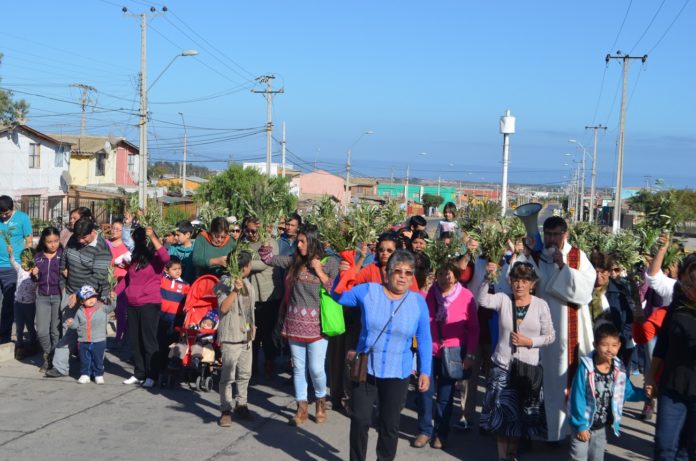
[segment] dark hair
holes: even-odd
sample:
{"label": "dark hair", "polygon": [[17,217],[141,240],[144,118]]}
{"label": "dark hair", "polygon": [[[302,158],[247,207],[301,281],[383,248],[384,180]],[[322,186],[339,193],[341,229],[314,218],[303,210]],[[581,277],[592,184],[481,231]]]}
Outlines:
{"label": "dark hair", "polygon": [[563,233],[567,232],[568,228],[567,222],[562,217],[558,216],[551,216],[544,221],[543,228],[544,231],[553,229],[560,228]]}
{"label": "dark hair", "polygon": [[443,216],[444,214],[444,213],[451,212],[456,218],[457,214],[457,208],[455,204],[451,202],[448,202],[444,205],[443,210]]}
{"label": "dark hair", "polygon": [[427,278],[431,271],[431,263],[429,257],[424,253],[415,253],[408,252],[413,255],[415,263],[414,269],[415,273],[414,275],[416,279],[419,288],[424,286],[426,282]]}
{"label": "dark hair", "polygon": [[225,217],[215,217],[211,222],[210,226],[209,233],[214,234],[223,233],[229,233],[229,223]]}
{"label": "dark hair", "polygon": [[377,240],[378,244],[385,241],[389,241],[393,242],[397,247],[400,242],[400,239],[398,234],[394,232],[385,232],[381,234],[380,234]]}
{"label": "dark hair", "polygon": [[69,214],[71,215],[74,213],[78,213],[80,216],[80,218],[86,217],[90,218],[92,217],[92,213],[90,208],[82,206],[81,206],[71,210]]}
{"label": "dark hair", "polygon": [[93,220],[89,217],[80,217],[75,223],[73,227],[73,233],[77,238],[81,238],[86,236],[95,230],[95,224]]}
{"label": "dark hair", "polygon": [[307,256],[302,256],[298,250],[295,252],[288,272],[291,280],[293,280],[303,266],[309,269],[311,261],[316,258],[321,259],[325,256],[324,245],[322,244],[317,226],[310,224],[305,224],[298,230],[298,235],[304,235],[307,240]]}
{"label": "dark hair", "polygon": [[4,212],[9,211],[14,209],[14,203],[12,198],[6,195],[1,195],[0,198],[0,212]]}
{"label": "dark hair", "polygon": [[[251,264],[252,258],[252,256],[250,252],[245,250],[241,250],[237,256],[238,268],[240,271],[247,266]],[[228,263],[230,256],[231,252],[229,255],[228,253]]]}
{"label": "dark hair", "polygon": [[123,225],[124,223],[123,219],[119,217],[112,219],[111,225],[119,223],[117,224],[119,224]]}
{"label": "dark hair", "polygon": [[53,235],[60,236],[60,231],[56,227],[50,226],[43,229],[40,235],[38,243],[36,249],[37,252],[42,251],[40,252],[45,252],[47,249],[45,242],[46,238]]}
{"label": "dark hair", "polygon": [[188,233],[192,234],[194,230],[192,223],[188,220],[182,220],[176,223],[176,230],[182,233]]}
{"label": "dark hair", "polygon": [[606,321],[601,321],[597,326],[594,331],[594,340],[596,343],[600,342],[603,338],[610,337],[620,339],[620,332],[613,323]]}
{"label": "dark hair", "polygon": [[681,280],[682,277],[688,277],[691,283],[692,284],[696,285],[696,253],[691,253],[683,259],[679,266],[678,271],[678,280]]}
{"label": "dark hair", "polygon": [[443,270],[451,271],[454,275],[455,279],[455,282],[458,282],[461,276],[461,270],[456,264],[457,259],[449,259],[443,264],[437,268],[438,271]]}
{"label": "dark hair", "polygon": [[592,265],[596,269],[604,270],[608,271],[612,269],[616,264],[614,257],[610,254],[603,253],[597,250],[593,250],[591,254],[589,259]]}
{"label": "dark hair", "polygon": [[534,282],[538,280],[538,276],[535,271],[533,266],[531,263],[523,262],[515,262],[510,270],[509,275],[510,280],[528,280]]}
{"label": "dark hair", "polygon": [[426,231],[413,231],[411,238],[410,239],[412,243],[415,239],[420,239],[427,240],[429,237]]}
{"label": "dark hair", "polygon": [[298,213],[294,212],[288,215],[286,219],[286,222],[292,220],[296,220],[298,224],[298,226],[302,226],[302,218]]}
{"label": "dark hair", "polygon": [[260,220],[258,217],[254,216],[248,216],[243,219],[242,225],[242,229],[245,229],[249,223],[258,224],[260,224]]}
{"label": "dark hair", "polygon": [[427,226],[427,222],[424,217],[423,217],[419,215],[416,215],[411,217],[409,222],[409,226],[411,229],[415,226]]}
{"label": "dark hair", "polygon": [[409,229],[403,228],[398,231],[397,236],[397,249],[402,249],[406,250],[411,251],[412,247],[410,238],[409,238],[404,235],[407,230]]}
{"label": "dark hair", "polygon": [[132,233],[132,238],[134,243],[134,247],[132,253],[132,260],[131,264],[136,264],[137,270],[140,270],[146,267],[151,261],[154,256],[154,252],[149,243],[146,234],[146,229],[143,227],[137,227]]}
{"label": "dark hair", "polygon": [[182,266],[183,265],[181,259],[177,256],[174,255],[170,256],[170,259],[165,266],[165,269],[170,269],[173,265],[178,265]]}
{"label": "dark hair", "polygon": [[442,231],[439,236],[439,239],[442,240],[446,239],[450,239],[453,237],[453,233],[450,231]]}

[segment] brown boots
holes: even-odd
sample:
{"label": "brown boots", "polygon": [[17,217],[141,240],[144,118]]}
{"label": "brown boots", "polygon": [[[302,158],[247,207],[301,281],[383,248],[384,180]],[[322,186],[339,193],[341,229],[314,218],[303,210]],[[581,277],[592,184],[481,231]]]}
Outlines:
{"label": "brown boots", "polygon": [[294,426],[299,426],[305,422],[308,418],[308,401],[297,401],[297,411],[295,415],[290,419],[290,424]]}
{"label": "brown boots", "polygon": [[326,421],[326,397],[317,400],[316,403],[315,419],[318,424],[322,423]]}

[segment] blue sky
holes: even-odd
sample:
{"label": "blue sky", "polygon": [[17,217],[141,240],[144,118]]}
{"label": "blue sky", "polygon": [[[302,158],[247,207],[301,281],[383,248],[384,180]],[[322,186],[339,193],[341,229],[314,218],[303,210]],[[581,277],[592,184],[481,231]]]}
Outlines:
{"label": "blue sky", "polygon": [[[579,150],[567,140],[575,138],[591,151],[592,137],[585,125],[602,124],[609,128],[598,138],[598,185],[614,184],[622,67],[617,60],[605,66],[604,55],[619,50],[636,55],[650,54],[646,65],[632,61],[629,73],[624,186],[643,185],[646,174],[675,187],[693,186],[693,173],[696,169],[696,135],[690,114],[695,106],[693,46],[696,40],[696,5],[682,0],[557,2],[375,1],[196,2],[177,0],[166,3],[169,12],[148,22],[148,74],[150,83],[183,49],[197,49],[200,55],[177,59],[149,92],[151,159],[181,159],[181,111],[190,130],[190,160],[219,169],[227,160],[264,160],[266,100],[250,91],[256,76],[272,72],[285,93],[274,98],[274,137],[281,139],[280,122],[287,123],[289,161],[305,169],[316,166],[343,175],[346,151],[365,130],[375,130],[353,146],[353,175],[403,176],[409,164],[412,176],[469,181],[500,181],[502,135],[498,132],[498,118],[509,108],[517,118],[517,133],[511,137],[510,181],[561,184],[569,172],[567,152],[580,159]],[[68,84],[83,83],[96,87],[95,108],[88,108],[88,133],[125,136],[137,143],[137,80],[140,52],[139,20],[121,14],[121,5],[138,14],[163,3],[132,0],[13,1],[4,8],[6,20],[0,32],[0,51],[5,55],[0,71],[2,88],[11,88],[31,103],[30,126],[50,132],[78,132],[80,123],[79,92]],[[280,146],[274,142],[274,160],[279,159]]]}

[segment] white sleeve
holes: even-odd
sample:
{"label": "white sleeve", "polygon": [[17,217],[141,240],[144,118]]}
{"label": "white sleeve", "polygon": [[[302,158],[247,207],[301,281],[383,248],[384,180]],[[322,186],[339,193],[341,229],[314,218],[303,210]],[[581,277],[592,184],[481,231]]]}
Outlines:
{"label": "white sleeve", "polygon": [[659,296],[664,297],[672,298],[675,284],[677,280],[667,277],[662,271],[658,271],[655,276],[650,276],[646,269],[645,276],[645,280],[650,288],[652,288]]}

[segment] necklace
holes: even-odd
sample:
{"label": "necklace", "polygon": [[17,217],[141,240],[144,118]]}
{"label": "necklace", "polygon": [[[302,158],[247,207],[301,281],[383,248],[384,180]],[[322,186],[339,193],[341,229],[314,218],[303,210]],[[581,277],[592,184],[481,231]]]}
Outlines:
{"label": "necklace", "polygon": [[523,306],[515,306],[514,313],[515,311],[515,318],[517,319],[518,323],[522,321],[525,317],[528,311],[530,304],[527,304]]}

